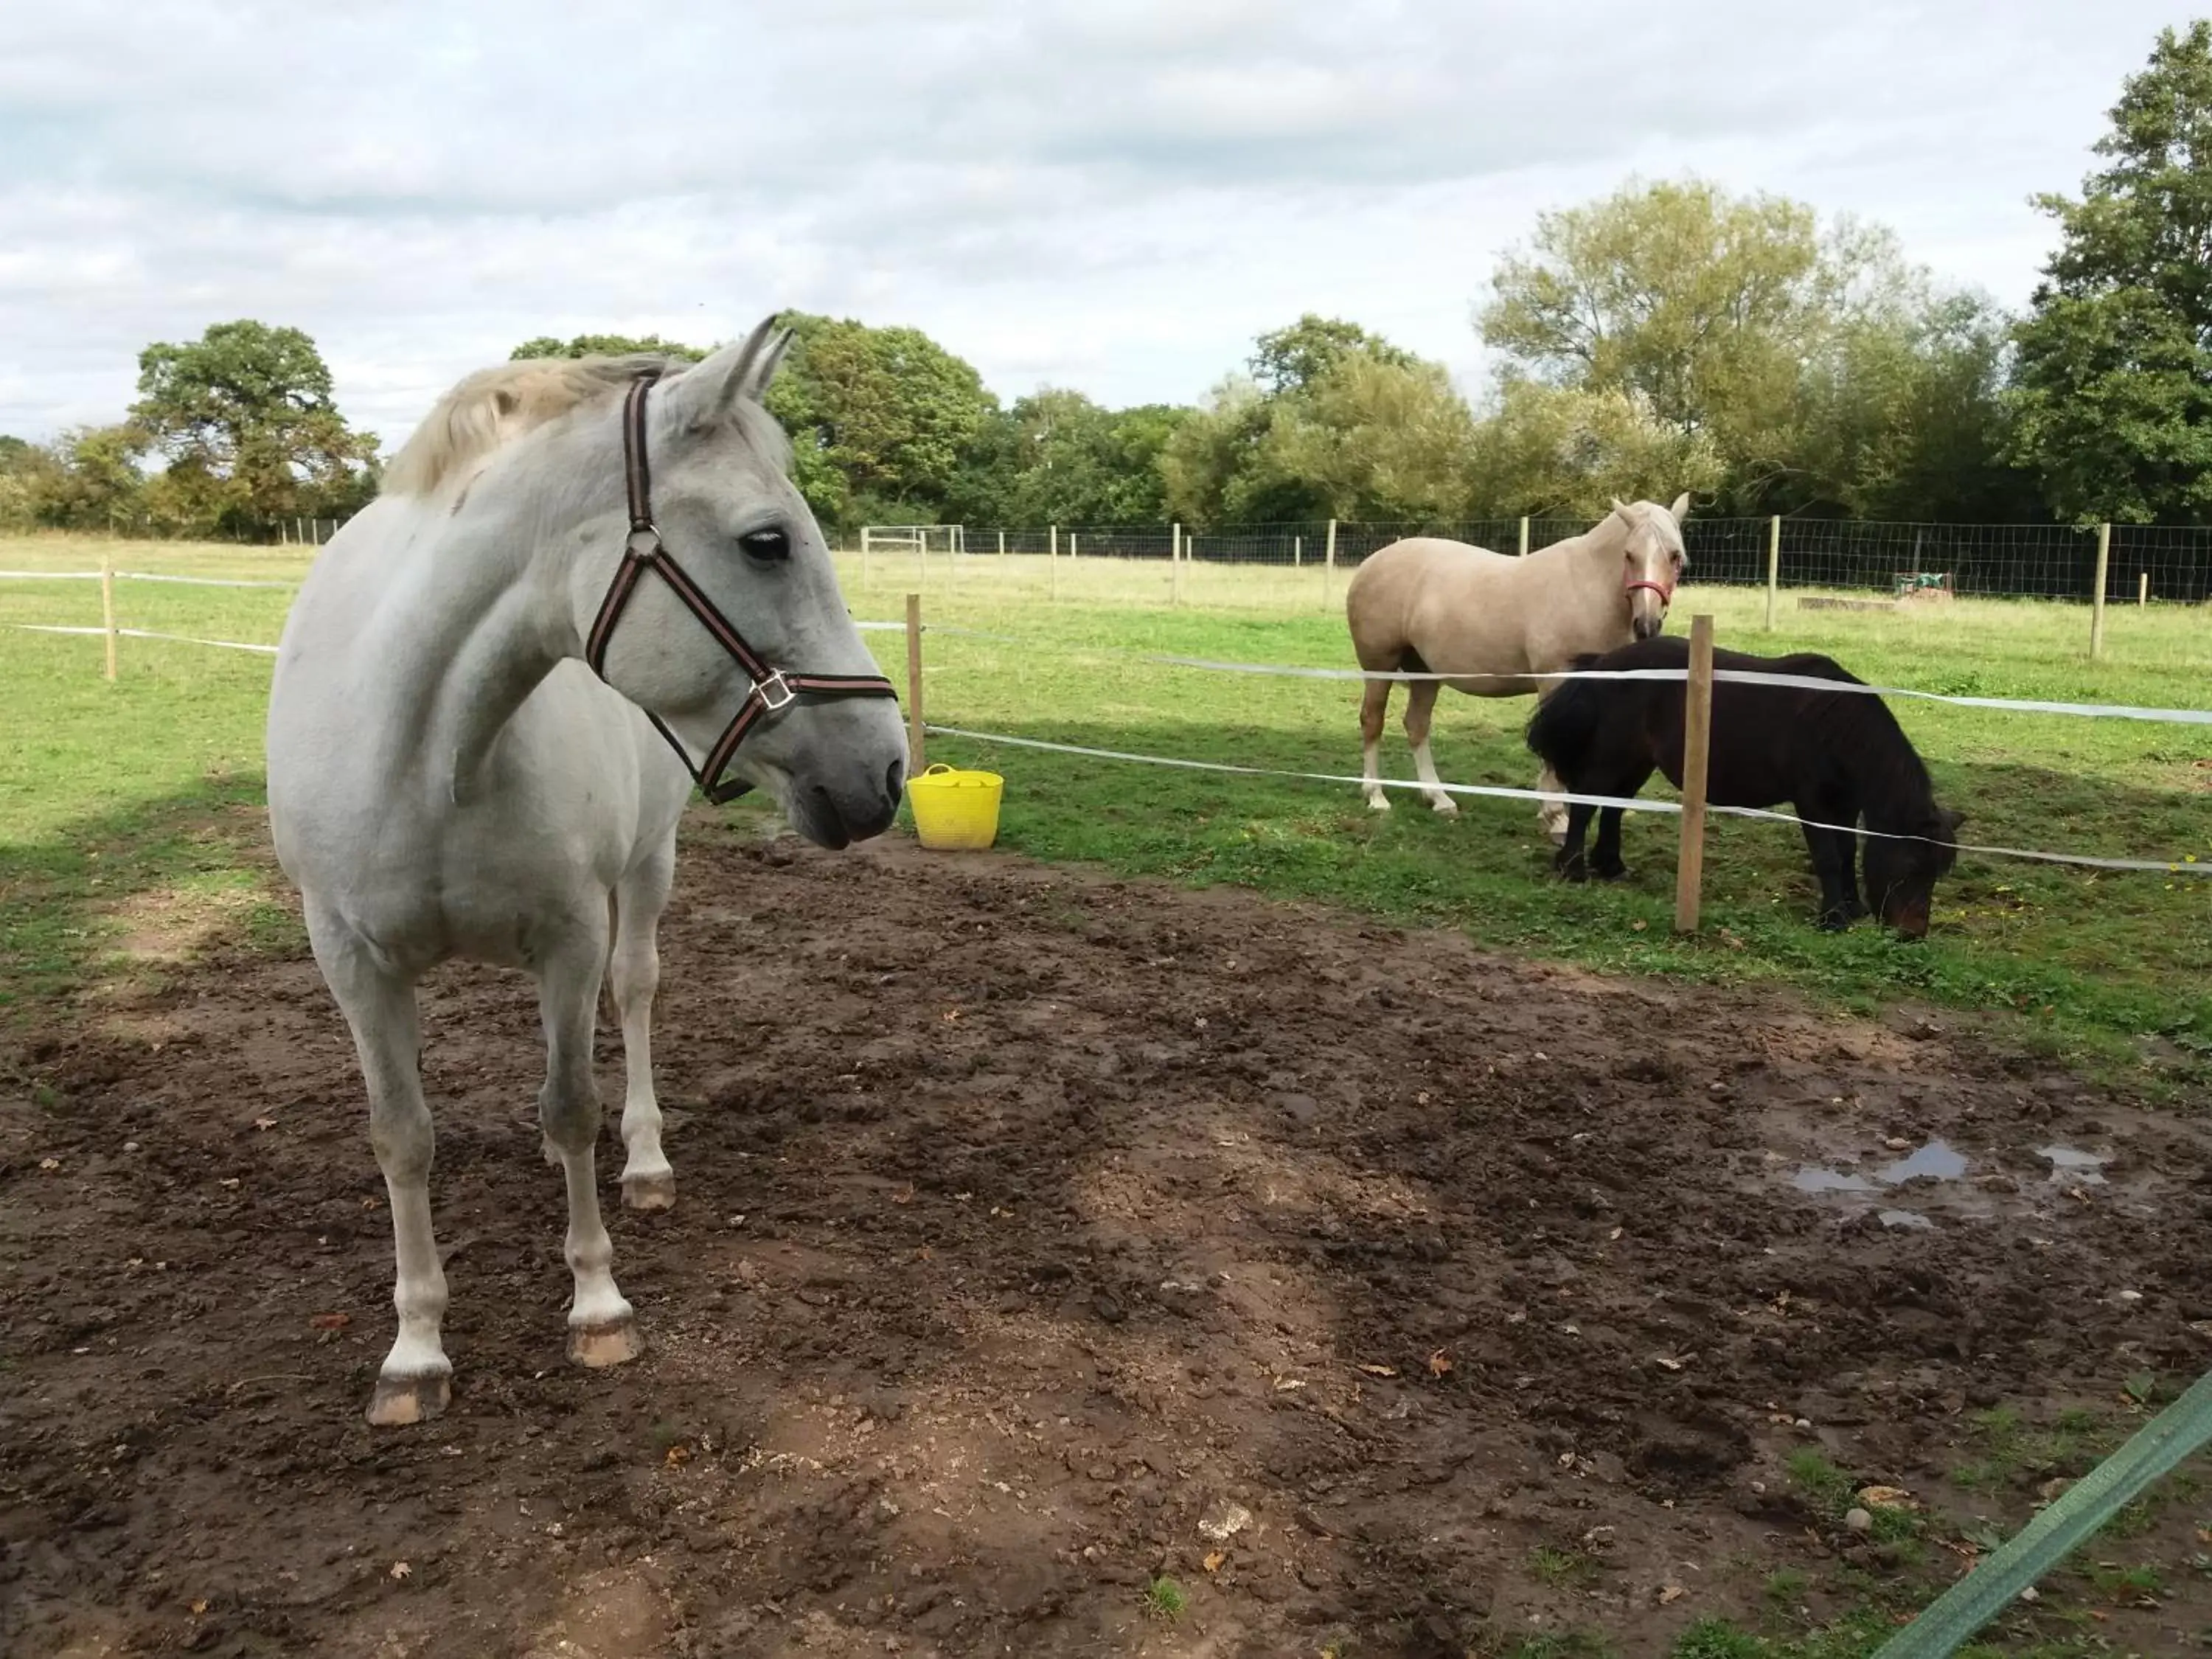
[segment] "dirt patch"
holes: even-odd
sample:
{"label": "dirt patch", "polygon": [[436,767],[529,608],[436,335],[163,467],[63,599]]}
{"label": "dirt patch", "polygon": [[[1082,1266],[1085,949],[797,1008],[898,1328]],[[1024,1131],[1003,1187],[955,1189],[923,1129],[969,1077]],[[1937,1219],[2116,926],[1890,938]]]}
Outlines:
{"label": "dirt patch", "polygon": [[[669,925],[657,1048],[679,1208],[615,1220],[617,1277],[647,1322],[647,1356],[615,1374],[565,1366],[558,1178],[538,1157],[535,999],[522,978],[456,967],[426,988],[427,1079],[441,1123],[434,1199],[453,1287],[453,1409],[424,1430],[371,1434],[358,1416],[389,1334],[389,1234],[349,1044],[311,962],[235,957],[183,971],[143,1011],[149,1036],[58,1030],[30,1048],[0,1108],[0,1639],[7,1653],[435,1655],[1103,1654],[1458,1656],[1571,1628],[1603,1632],[1623,1655],[1657,1654],[1699,1616],[1761,1617],[1778,1570],[1814,1617],[1895,1565],[1785,1472],[1808,1449],[1857,1480],[1908,1487],[1927,1508],[1932,1583],[1955,1572],[1953,1522],[2018,1525],[2033,1486],[1954,1485],[1983,1407],[2079,1407],[2124,1430],[2123,1382],[2212,1360],[2209,1137],[1903,1017],[1888,1028],[1828,1018],[1791,1000],[1590,978],[1314,909],[880,844],[836,859],[713,830],[694,837]],[[2181,1504],[2116,1547],[2169,1570],[2094,1603],[2109,1638],[2166,1652],[2206,1622],[2212,1583],[2180,1563],[2203,1517]],[[1966,1160],[1962,1173],[1888,1177],[1936,1139]],[[1188,1594],[1172,1624],[1142,1601],[1163,1571]],[[618,1048],[607,1036],[601,1086],[619,1103]]]}

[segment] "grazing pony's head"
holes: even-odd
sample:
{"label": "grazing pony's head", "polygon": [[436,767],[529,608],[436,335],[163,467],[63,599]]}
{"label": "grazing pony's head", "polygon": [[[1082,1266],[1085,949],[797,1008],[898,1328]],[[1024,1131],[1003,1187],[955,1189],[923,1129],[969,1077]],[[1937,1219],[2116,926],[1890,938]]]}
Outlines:
{"label": "grazing pony's head", "polygon": [[1628,601],[1632,636],[1641,641],[1662,632],[1673,592],[1687,562],[1680,530],[1691,498],[1685,492],[1666,508],[1649,501],[1628,504],[1613,500],[1613,514],[1625,525],[1623,588]]}
{"label": "grazing pony's head", "polygon": [[1869,836],[1863,860],[1867,898],[1881,921],[1906,939],[1923,939],[1928,931],[1934,883],[1950,871],[1956,859],[1955,836],[1966,817],[1961,811],[1936,806],[1933,821],[1911,838],[1893,839],[1881,836]]}

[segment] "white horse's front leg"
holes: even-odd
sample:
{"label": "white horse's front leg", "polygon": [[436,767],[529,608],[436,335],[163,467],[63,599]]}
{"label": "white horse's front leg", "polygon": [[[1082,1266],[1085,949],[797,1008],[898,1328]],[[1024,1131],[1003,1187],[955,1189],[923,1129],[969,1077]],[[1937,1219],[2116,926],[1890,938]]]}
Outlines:
{"label": "white horse's front leg", "polygon": [[449,1401],[451,1364],[441,1346],[441,1325],[448,1290],[435,1246],[428,1188],[435,1142],[433,1120],[421,1088],[419,1025],[414,984],[377,966],[359,944],[332,922],[318,923],[310,907],[310,931],[316,955],[351,1030],[370,1097],[370,1139],[387,1188],[395,1243],[397,1337],[381,1367],[366,1415],[374,1426],[411,1425],[441,1413]]}
{"label": "white horse's front leg", "polygon": [[1459,809],[1452,796],[1439,787],[1441,781],[1434,763],[1430,742],[1433,710],[1441,687],[1438,681],[1416,681],[1410,684],[1405,719],[1406,732],[1413,753],[1418,777],[1425,787],[1424,793],[1436,813],[1455,816]]}
{"label": "white horse's front leg", "polygon": [[600,1213],[596,1185],[595,1147],[601,1124],[601,1109],[591,1067],[594,1015],[606,953],[605,935],[585,927],[552,950],[541,966],[540,978],[541,1017],[549,1045],[547,1077],[540,1096],[540,1117],[548,1162],[558,1164],[564,1175],[568,1215],[564,1255],[574,1278],[574,1297],[568,1317],[570,1358],[589,1367],[610,1365],[632,1359],[643,1349],[631,1306],[621,1294],[611,1273],[612,1248]]}
{"label": "white horse's front leg", "polygon": [[624,1206],[642,1211],[672,1208],[677,1195],[673,1172],[661,1146],[662,1116],[657,1103],[651,1057],[651,1014],[659,977],[656,931],[673,875],[673,846],[617,888],[614,945],[609,964],[611,989],[621,1022],[627,1075],[625,1104],[620,1125],[627,1154],[620,1181]]}

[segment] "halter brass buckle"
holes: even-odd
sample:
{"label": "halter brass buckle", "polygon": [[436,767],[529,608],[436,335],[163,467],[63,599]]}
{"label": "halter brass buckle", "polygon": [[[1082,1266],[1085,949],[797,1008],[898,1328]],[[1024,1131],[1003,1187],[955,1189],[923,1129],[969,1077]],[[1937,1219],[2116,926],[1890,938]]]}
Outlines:
{"label": "halter brass buckle", "polygon": [[781,669],[771,671],[767,678],[756,684],[755,693],[761,700],[765,714],[773,714],[780,713],[796,700],[797,693],[788,685]]}

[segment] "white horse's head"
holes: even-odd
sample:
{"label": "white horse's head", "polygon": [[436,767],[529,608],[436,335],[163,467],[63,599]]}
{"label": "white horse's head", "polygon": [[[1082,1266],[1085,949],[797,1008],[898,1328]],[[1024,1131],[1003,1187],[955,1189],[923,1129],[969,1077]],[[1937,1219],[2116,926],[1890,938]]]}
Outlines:
{"label": "white horse's head", "polygon": [[1613,514],[1625,525],[1623,585],[1634,638],[1640,641],[1657,635],[1663,629],[1674,590],[1687,562],[1680,527],[1688,510],[1691,497],[1685,492],[1668,507],[1649,501],[1628,504],[1613,501]]}
{"label": "white horse's head", "polygon": [[[846,607],[823,533],[789,476],[790,443],[761,402],[791,338],[769,319],[744,340],[659,381],[646,403],[644,461],[650,470],[650,510],[661,546],[764,664],[793,678],[874,677],[879,672]],[[882,832],[893,820],[903,787],[908,750],[897,704],[890,696],[817,698],[805,691],[748,728],[728,769],[773,794],[795,828],[818,844],[836,848]],[[642,575],[607,635],[602,671],[609,684],[665,723],[695,757],[708,757],[754,691],[754,679],[665,580]],[[592,629],[624,547],[618,531],[599,556],[580,558],[573,596],[580,633]],[[619,468],[625,453],[618,441],[606,452],[606,465]]]}

